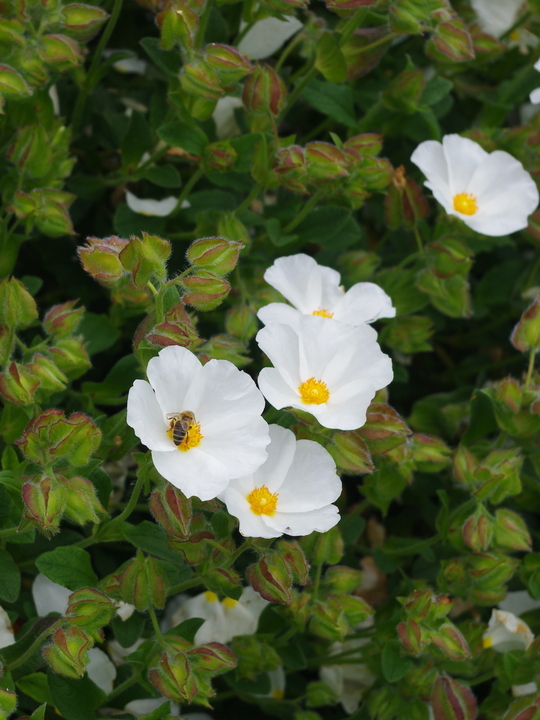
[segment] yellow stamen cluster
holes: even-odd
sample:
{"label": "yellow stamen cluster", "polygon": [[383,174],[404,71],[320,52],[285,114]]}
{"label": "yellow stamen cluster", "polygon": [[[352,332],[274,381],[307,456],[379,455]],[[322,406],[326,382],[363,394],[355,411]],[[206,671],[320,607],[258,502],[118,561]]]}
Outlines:
{"label": "yellow stamen cluster", "polygon": [[211,591],[205,591],[204,594],[205,600],[209,603],[217,602],[219,598],[217,594]]}
{"label": "yellow stamen cluster", "polygon": [[254,489],[246,498],[250,506],[252,512],[257,515],[262,515],[273,516],[276,511],[278,497],[277,493],[271,493],[267,487],[264,485]]}
{"label": "yellow stamen cluster", "polygon": [[222,602],[222,603],[226,608],[231,609],[235,607],[238,603],[238,601],[228,597],[225,597]]}
{"label": "yellow stamen cluster", "polygon": [[201,430],[200,423],[196,423],[191,425],[185,437],[182,441],[178,446],[178,450],[185,452],[199,445],[204,436],[201,434]]}
{"label": "yellow stamen cluster", "polygon": [[330,396],[328,388],[325,382],[321,380],[318,380],[312,377],[302,383],[298,389],[302,401],[306,404],[316,404],[318,405],[327,402]]}
{"label": "yellow stamen cluster", "polygon": [[333,318],[333,313],[326,309],[317,309],[319,310],[313,311],[312,315],[327,318]]}
{"label": "yellow stamen cluster", "polygon": [[453,201],[454,210],[463,214],[471,216],[475,214],[478,210],[476,198],[473,194],[467,193],[461,193],[454,196]]}
{"label": "yellow stamen cluster", "polygon": [[492,637],[488,636],[484,638],[483,639],[483,647],[486,649],[492,647],[493,643]]}

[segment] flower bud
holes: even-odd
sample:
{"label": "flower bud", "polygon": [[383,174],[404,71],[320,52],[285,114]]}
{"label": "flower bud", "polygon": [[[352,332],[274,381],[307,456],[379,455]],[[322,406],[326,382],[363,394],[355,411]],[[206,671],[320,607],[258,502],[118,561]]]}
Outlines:
{"label": "flower bud", "polygon": [[161,38],[160,45],[165,50],[170,50],[177,43],[184,48],[192,48],[199,24],[199,19],[197,13],[193,10],[186,6],[180,7],[171,4],[164,10],[156,15],[156,21],[161,31]]}
{"label": "flower bud", "polygon": [[[386,51],[390,42],[395,37],[391,34],[388,34],[388,30],[384,26],[372,28],[364,28],[356,30],[352,37],[342,44],[341,49],[346,61],[348,72],[347,79],[351,80],[364,75],[374,68]],[[377,41],[381,41],[381,45],[371,46],[377,43]],[[389,39],[387,42],[383,39],[385,36]]]}
{"label": "flower bud", "polygon": [[182,298],[185,303],[194,307],[198,310],[204,311],[213,309],[219,305],[225,298],[229,294],[231,287],[229,282],[223,278],[211,272],[201,270],[195,275],[191,275],[187,277],[182,281],[184,286],[188,291]]}
{"label": "flower bud", "polygon": [[373,5],[376,0],[325,0],[326,6],[329,10],[335,13],[340,17],[350,17],[358,9],[362,7]]}
{"label": "flower bud", "polygon": [[344,548],[344,543],[339,528],[335,526],[325,533],[318,533],[314,532],[307,536],[302,537],[300,544],[308,559],[312,563],[318,565],[326,564],[331,565],[337,564],[343,556]]}
{"label": "flower bud", "polygon": [[462,537],[468,547],[477,552],[481,552],[487,550],[490,546],[494,530],[493,523],[493,519],[490,513],[486,511],[482,505],[479,505],[474,514],[469,517],[465,522],[462,528]]}
{"label": "flower bud", "polygon": [[51,644],[43,648],[42,652],[45,659],[53,671],[63,676],[77,679],[84,675],[88,661],[87,652],[92,644],[91,638],[87,636],[85,632],[77,627],[72,626],[67,629],[59,628],[54,633]]}
{"label": "flower bud", "polygon": [[416,620],[422,620],[426,618],[432,609],[434,597],[431,590],[415,590],[409,597],[400,599],[403,605],[408,617],[413,618]]}
{"label": "flower bud", "polygon": [[163,652],[160,657],[158,665],[149,670],[148,677],[153,686],[165,697],[179,702],[184,701],[190,703],[199,691],[197,680],[189,665],[187,657],[184,653],[173,653]]}
{"label": "flower bud", "polygon": [[429,207],[421,189],[415,181],[405,176],[405,166],[400,166],[394,170],[392,180],[389,184],[385,201],[386,221],[390,228],[395,229],[402,226],[410,228],[428,215]]}
{"label": "flower bud", "polygon": [[136,557],[131,560],[121,573],[119,580],[119,589],[125,601],[134,605],[140,611],[145,610],[150,604],[161,609],[165,605],[167,585],[166,576],[158,562],[151,556],[145,558],[139,550]]}
{"label": "flower bud", "polygon": [[192,518],[191,501],[187,498],[176,488],[170,483],[166,483],[162,485],[151,494],[149,503],[151,512],[158,523],[164,528],[168,535],[185,539],[189,536],[190,523]]}
{"label": "flower bud", "polygon": [[253,588],[266,600],[282,604],[288,604],[292,598],[291,593],[292,580],[290,571],[284,561],[278,554],[272,553],[268,553],[259,559],[257,563],[249,567],[246,572],[246,578]]}
{"label": "flower bud", "polygon": [[24,79],[22,75],[13,68],[4,64],[0,64],[0,93],[7,95],[11,95],[28,96],[32,94],[31,89]]}
{"label": "flower bud", "polygon": [[293,582],[304,586],[311,584],[309,576],[309,565],[304,554],[298,542],[294,541],[279,540],[275,547],[275,549],[291,574]]}
{"label": "flower bud", "polygon": [[352,628],[365,621],[374,611],[370,606],[363,598],[356,596],[344,594],[336,597],[336,599],[348,623]]}
{"label": "flower bud", "polygon": [[389,22],[391,30],[400,34],[422,34],[423,30],[423,26],[415,16],[414,12],[410,12],[408,8],[402,3],[400,4],[391,5],[389,9]]}
{"label": "flower bud", "polygon": [[204,364],[211,359],[223,359],[231,362],[238,367],[242,367],[252,362],[246,355],[248,351],[247,347],[239,340],[226,334],[220,334],[211,338],[199,348],[199,357]]}
{"label": "flower bud", "polygon": [[211,642],[193,648],[186,653],[188,657],[190,665],[193,670],[200,670],[211,673],[213,675],[223,673],[235,668],[238,663],[234,654],[229,648],[222,644],[217,642]]}
{"label": "flower bud", "polygon": [[375,467],[372,462],[368,447],[357,431],[334,433],[331,445],[327,446],[327,449],[340,469],[344,470],[349,474],[359,474],[370,473],[374,471]]}
{"label": "flower bud", "polygon": [[48,310],[43,319],[43,328],[48,335],[59,339],[67,337],[75,332],[84,315],[85,307],[74,308],[78,301],[75,300],[54,306]]}
{"label": "flower bud", "polygon": [[81,262],[85,270],[101,284],[107,287],[111,287],[125,272],[119,257],[120,253],[129,243],[129,241],[115,236],[102,239],[94,238],[88,238],[86,246],[77,249]]}
{"label": "flower bud", "polygon": [[191,244],[186,253],[186,257],[189,263],[195,267],[208,270],[218,276],[224,276],[234,269],[238,261],[239,254],[243,246],[241,242],[217,237],[210,237],[196,240]]}
{"label": "flower bud", "polygon": [[82,628],[91,637],[98,641],[102,638],[98,630],[105,625],[108,625],[117,612],[116,604],[112,600],[102,593],[97,590],[90,588],[82,588],[72,593],[69,597],[67,609],[65,614],[70,625]]}
{"label": "flower bud", "polygon": [[420,654],[423,648],[429,641],[427,637],[424,637],[425,632],[414,619],[408,619],[407,621],[399,623],[396,629],[399,637],[405,648],[411,653],[416,655]]}
{"label": "flower bud", "polygon": [[[15,692],[4,688],[0,688],[0,717],[7,719],[15,710],[17,706],[17,696]],[[0,85],[0,91],[2,91],[1,83]]]}
{"label": "flower bud", "polygon": [[540,696],[536,695],[521,698],[510,705],[502,720],[540,720]]}
{"label": "flower bud", "polygon": [[69,379],[73,379],[77,378],[83,374],[92,366],[87,352],[85,346],[80,337],[68,337],[55,342],[55,345],[49,348],[46,352],[55,364]]}
{"label": "flower bud", "polygon": [[220,82],[215,69],[206,62],[200,60],[194,63],[188,63],[183,66],[180,76],[180,81],[182,88],[185,92],[200,98],[208,100],[217,100],[226,95],[227,91]]}
{"label": "flower bud", "polygon": [[247,111],[255,115],[265,115],[269,113],[276,117],[281,113],[285,106],[287,91],[285,83],[270,65],[257,65],[254,69],[253,73],[248,77],[244,85],[242,99]]}
{"label": "flower bud", "polygon": [[254,69],[248,58],[240,53],[235,47],[213,43],[206,46],[206,63],[212,67],[216,72],[220,80],[225,83],[235,83],[239,81]]}
{"label": "flower bud", "polygon": [[142,232],[142,239],[133,236],[127,245],[120,251],[119,258],[124,268],[131,273],[133,281],[137,287],[144,287],[153,275],[163,280],[167,278],[166,263],[171,253],[171,243],[167,240]]}
{"label": "flower bud", "polygon": [[431,704],[434,712],[435,720],[475,720],[477,713],[477,705],[475,697],[470,688],[459,683],[451,677],[445,675],[436,679],[431,698]]}
{"label": "flower bud", "polygon": [[73,522],[83,526],[86,522],[98,523],[101,519],[100,515],[106,514],[106,511],[101,504],[97,496],[96,489],[92,482],[82,477],[71,477],[68,479],[58,477],[63,483],[66,490],[66,498],[65,513]]}
{"label": "flower bud", "polygon": [[309,628],[311,632],[320,637],[330,640],[339,641],[343,640],[346,635],[350,630],[350,626],[341,609],[338,599],[331,597],[325,602],[316,602],[312,610]]}
{"label": "flower bud", "polygon": [[474,456],[465,446],[459,445],[455,453],[453,461],[453,476],[463,485],[470,487],[474,486],[476,482],[475,473],[478,463],[477,459]]}
{"label": "flower bud", "polygon": [[43,35],[41,38],[41,45],[37,51],[40,58],[47,64],[54,66],[55,70],[61,71],[70,69],[77,66],[82,62],[83,58],[79,47],[75,41],[65,35],[57,34],[51,35]]}
{"label": "flower bud", "polygon": [[248,341],[258,332],[258,326],[256,314],[249,305],[244,304],[233,306],[227,313],[225,321],[225,328],[228,333],[244,342]]}
{"label": "flower bud", "polygon": [[496,511],[494,525],[494,544],[497,549],[503,551],[531,551],[532,547],[532,540],[524,521],[518,514],[506,509],[501,509]]}
{"label": "flower bud", "polygon": [[538,295],[522,315],[519,322],[515,327],[511,335],[510,340],[516,349],[525,352],[531,349],[537,350],[540,346],[540,295]]}
{"label": "flower bud", "polygon": [[63,22],[63,28],[66,33],[80,41],[88,41],[96,34],[108,17],[108,13],[98,7],[93,6],[80,3],[66,5],[62,8]]}
{"label": "flower bud", "polygon": [[466,640],[460,631],[451,623],[447,622],[442,625],[431,633],[431,640],[446,656],[452,660],[462,660],[471,656],[470,650]]}
{"label": "flower bud", "polygon": [[40,380],[40,389],[49,394],[62,391],[68,385],[68,379],[53,362],[40,353],[36,353],[30,363],[26,366],[30,372]]}
{"label": "flower bud", "polygon": [[206,172],[226,172],[232,168],[236,162],[238,154],[229,141],[225,140],[209,144],[205,147],[202,160],[204,168]]}
{"label": "flower bud", "polygon": [[245,248],[250,247],[251,241],[247,228],[237,217],[234,212],[229,211],[220,213],[217,223],[217,232],[220,237],[228,238],[231,241],[241,242],[243,246]]}
{"label": "flower bud", "polygon": [[325,583],[329,586],[332,592],[339,593],[352,593],[359,587],[362,581],[362,572],[346,566],[334,566],[327,569],[324,578]]}
{"label": "flower bud", "polygon": [[470,36],[462,20],[455,15],[451,20],[442,22],[437,25],[435,32],[427,43],[425,48],[426,54],[430,57],[445,63],[452,62],[465,62],[474,59],[475,55]]}
{"label": "flower bud", "polygon": [[39,379],[25,367],[15,362],[11,362],[4,372],[0,373],[0,396],[6,401],[18,405],[32,405],[35,401],[35,394],[41,383]]}
{"label": "flower bud", "polygon": [[313,180],[329,180],[347,176],[348,173],[346,169],[347,159],[344,153],[337,147],[329,143],[318,141],[308,143],[305,147],[305,154],[308,164],[308,177]]}
{"label": "flower bud", "polygon": [[50,409],[35,417],[27,426],[22,437],[16,442],[27,459],[42,464],[55,461],[61,458],[69,458],[72,465],[79,466],[84,465],[88,462],[91,455],[97,448],[101,441],[101,432],[90,418],[82,413],[74,413],[67,419],[60,410]]}
{"label": "flower bud", "polygon": [[383,403],[372,403],[368,409],[366,422],[363,427],[358,430],[359,434],[367,443],[370,453],[375,455],[385,453],[406,441],[406,436],[411,435],[411,430],[404,421],[393,408]]}
{"label": "flower bud", "polygon": [[292,145],[279,149],[276,153],[273,166],[277,177],[280,183],[285,187],[294,192],[308,193],[304,180],[307,181],[308,162],[307,162],[303,148],[298,145]]}
{"label": "flower bud", "polygon": [[493,553],[476,553],[469,556],[469,573],[473,581],[483,582],[482,585],[500,588],[512,577],[518,564],[516,559],[506,556]]}
{"label": "flower bud", "polygon": [[26,289],[22,282],[13,278],[6,278],[0,282],[0,323],[5,324],[13,328],[25,327],[38,317],[37,307],[34,299]]}
{"label": "flower bud", "polygon": [[53,477],[43,475],[34,481],[27,481],[22,487],[21,493],[25,508],[24,517],[39,528],[47,536],[57,534],[66,503],[66,495],[65,488]]}
{"label": "flower bud", "polygon": [[400,73],[387,85],[382,94],[381,99],[384,106],[395,112],[407,114],[413,114],[418,112],[420,100],[425,87],[424,75],[422,70],[406,69]]}

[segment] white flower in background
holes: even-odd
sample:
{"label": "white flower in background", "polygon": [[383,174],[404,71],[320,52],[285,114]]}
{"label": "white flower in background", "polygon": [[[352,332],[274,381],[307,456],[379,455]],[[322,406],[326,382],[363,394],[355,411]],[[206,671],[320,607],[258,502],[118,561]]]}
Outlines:
{"label": "white flower in background", "polygon": [[67,609],[69,596],[72,594],[72,591],[54,582],[41,573],[35,577],[32,587],[32,595],[38,616],[43,617],[54,611],[64,616]]}
{"label": "white flower in background", "polygon": [[14,633],[11,624],[9,617],[4,609],[0,605],[0,649],[6,647],[15,643]]}
{"label": "white flower in background", "polygon": [[527,217],[537,208],[539,196],[535,182],[519,161],[504,151],[485,152],[478,143],[454,134],[443,137],[442,144],[432,140],[421,143],[411,157],[411,161],[419,167],[427,178],[425,184],[448,214],[460,217],[472,230],[490,236],[501,236],[527,228]]}
{"label": "white flower in background", "polygon": [[125,196],[127,205],[133,212],[148,216],[152,216],[167,217],[175,208],[178,201],[177,197],[170,196],[161,200],[145,199],[138,198],[128,190]]}
{"label": "white flower in background", "polygon": [[[302,28],[303,24],[295,17],[287,17],[284,21],[274,17],[269,17],[255,23],[247,32],[241,40],[237,48],[239,52],[253,60],[259,60],[267,58],[271,56],[288,40]],[[245,28],[245,23],[242,23],[241,29]]]}
{"label": "white flower in background", "polygon": [[129,50],[123,49],[107,49],[103,52],[103,56],[106,58],[119,53],[129,54],[130,55],[113,63],[112,67],[119,72],[125,74],[130,74],[143,75],[146,71],[148,64],[145,60],[140,59],[136,54]]}
{"label": "white flower in background", "polygon": [[52,84],[48,90],[48,94],[51,100],[53,107],[53,111],[55,116],[60,116],[60,105],[58,92],[56,84]]}
{"label": "white flower in background", "polygon": [[513,697],[519,697],[530,694],[537,693],[538,688],[536,680],[528,683],[520,685],[514,685],[511,688]]}
{"label": "white flower in background", "polygon": [[526,590],[508,592],[505,598],[498,605],[498,609],[512,613],[518,616],[528,611],[540,608],[540,600],[533,599]]}
{"label": "white flower in background", "polygon": [[114,682],[117,673],[114,665],[109,658],[107,654],[98,648],[95,647],[88,650],[88,655],[89,661],[86,667],[86,671],[90,679],[101,689],[108,695],[113,690]]}
{"label": "white flower in background", "polygon": [[265,272],[264,279],[284,296],[291,304],[279,303],[271,303],[261,308],[258,313],[259,319],[266,325],[274,322],[287,324],[297,328],[300,318],[305,315],[313,315],[336,320],[354,326],[373,322],[382,317],[394,317],[396,313],[389,296],[378,285],[367,282],[357,283],[346,292],[340,285],[340,274],[331,268],[320,265],[310,255],[298,254],[279,258]]}
{"label": "white flower in background", "polygon": [[255,697],[266,698],[271,698],[275,700],[279,700],[283,699],[285,695],[286,679],[285,672],[282,665],[275,669],[267,672],[270,683],[270,689],[268,693],[261,695],[254,693]]}
{"label": "white flower in background", "polygon": [[136,717],[142,717],[150,714],[166,702],[171,702],[170,711],[175,716],[180,714],[180,708],[177,704],[170,701],[163,696],[158,698],[147,698],[131,701],[123,709]]}
{"label": "white flower in background", "polygon": [[226,96],[218,100],[212,115],[216,128],[216,135],[219,140],[223,140],[240,135],[240,129],[236,121],[234,112],[236,108],[244,107],[241,99],[233,96]]}
{"label": "white flower in background", "polygon": [[517,19],[520,7],[524,4],[523,0],[471,0],[471,4],[476,14],[482,30],[498,38],[510,29],[515,23]]}
{"label": "white flower in background", "polygon": [[139,638],[134,644],[126,648],[121,645],[117,640],[112,640],[107,643],[107,650],[110,657],[116,666],[124,663],[126,657],[137,650],[139,646],[145,642],[144,638]]}
{"label": "white flower in background", "polygon": [[324,532],[336,525],[340,517],[336,506],[332,504],[341,494],[342,486],[336,471],[335,462],[326,449],[316,442],[308,440],[296,440],[293,432],[278,425],[270,425],[271,442],[268,448],[268,459],[255,473],[248,476],[232,480],[219,498],[226,503],[228,512],[238,518],[240,534],[250,537],[274,538],[286,533],[290,535],[307,535],[314,531]]}
{"label": "white flower in background", "polygon": [[377,332],[368,325],[354,327],[320,317],[305,316],[300,318],[298,329],[284,324],[271,324],[260,330],[256,338],[260,348],[272,362],[275,368],[263,368],[258,377],[259,386],[267,399],[275,408],[293,407],[311,413],[325,427],[346,430],[360,428],[366,422],[366,411],[377,390],[386,387],[393,379],[392,364],[390,358],[382,352],[376,341]]}
{"label": "white flower in background", "polygon": [[528,625],[511,612],[499,610],[493,610],[488,626],[483,636],[483,644],[484,648],[492,648],[496,651],[502,653],[514,650],[526,650],[534,640],[534,636]]}
{"label": "white flower in background", "polygon": [[221,602],[215,593],[207,591],[185,600],[172,616],[172,626],[175,627],[187,619],[200,618],[206,620],[196,633],[194,640],[195,645],[211,642],[229,643],[235,636],[251,634],[256,632],[260,615],[268,603],[254,590],[250,587],[245,587],[238,602],[231,598],[224,598]]}
{"label": "white flower in background", "polygon": [[[539,104],[540,102],[540,88],[538,88],[533,91],[532,91],[530,95],[530,99],[531,103],[535,104]],[[540,58],[535,64],[534,66],[535,70],[536,70],[540,72]]]}
{"label": "white flower in background", "polygon": [[[213,499],[226,488],[231,478],[247,475],[255,471],[267,458],[266,447],[269,442],[268,425],[261,416],[264,408],[264,400],[251,377],[226,360],[210,360],[204,367],[194,354],[185,348],[177,346],[169,346],[160,351],[159,355],[151,359],[147,368],[148,381],[136,380],[129,392],[127,407],[127,421],[141,441],[151,450],[155,467],[163,477],[177,487],[188,497],[195,496],[203,500]],[[178,441],[183,432],[183,440]]]}

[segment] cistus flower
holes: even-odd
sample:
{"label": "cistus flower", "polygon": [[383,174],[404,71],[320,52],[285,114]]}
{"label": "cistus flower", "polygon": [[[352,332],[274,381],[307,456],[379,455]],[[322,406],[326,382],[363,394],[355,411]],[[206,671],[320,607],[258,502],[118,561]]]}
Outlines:
{"label": "cistus flower", "polygon": [[216,135],[219,140],[225,140],[236,136],[240,134],[240,129],[236,121],[234,112],[236,108],[244,107],[241,99],[233,96],[226,96],[218,100],[212,115],[216,129]]}
{"label": "cistus flower", "polygon": [[0,606],[0,649],[4,648],[15,643],[14,633],[11,624],[11,622],[5,610]]}
{"label": "cistus flower", "polygon": [[159,355],[151,359],[147,368],[148,381],[136,380],[129,392],[127,406],[127,421],[141,441],[150,449],[155,467],[163,477],[177,487],[188,497],[195,496],[203,500],[213,499],[226,488],[231,478],[247,475],[255,471],[267,457],[265,448],[270,441],[267,424],[261,416],[264,408],[264,400],[251,377],[226,360],[210,360],[204,367],[192,352],[180,346],[169,346],[160,351]]}
{"label": "cistus flower", "polygon": [[267,58],[273,55],[280,47],[303,27],[302,23],[295,17],[287,17],[284,21],[274,17],[269,17],[255,23],[247,32],[238,44],[238,51],[252,60],[259,60]]}
{"label": "cistus flower", "polygon": [[276,408],[293,407],[310,413],[315,416],[322,426],[343,430],[352,430],[361,427],[366,422],[366,411],[377,390],[386,387],[393,379],[392,363],[389,357],[382,352],[376,340],[377,332],[368,325],[352,327],[339,322],[332,322],[322,317],[306,316],[300,318],[297,329],[285,324],[272,323],[260,330],[256,337],[259,346],[273,364],[274,368],[263,368],[258,377],[259,387],[269,402]]}
{"label": "cistus flower", "polygon": [[228,512],[239,520],[239,529],[241,534],[249,537],[274,538],[286,533],[290,535],[307,535],[314,531],[324,532],[336,525],[340,517],[336,506],[332,504],[341,494],[342,486],[336,471],[335,462],[322,445],[310,440],[296,440],[293,432],[277,425],[270,425],[271,442],[268,448],[268,459],[256,472],[248,476],[232,480],[219,498],[225,502]]}
{"label": "cistus flower", "polygon": [[127,206],[135,213],[141,214],[147,216],[151,216],[166,217],[174,210],[177,204],[177,197],[170,196],[161,200],[145,199],[140,199],[127,190],[125,197]]}
{"label": "cistus flower", "polygon": [[495,0],[471,0],[471,4],[478,18],[479,24],[484,31],[498,38],[511,28],[515,24],[520,7],[523,5],[523,0],[503,0],[502,2]]}
{"label": "cistus flower", "polygon": [[228,643],[236,636],[256,633],[260,615],[268,603],[252,587],[245,587],[238,602],[231,598],[224,598],[221,602],[215,592],[207,591],[185,600],[172,616],[173,627],[188,619],[195,618],[201,618],[206,620],[195,635],[194,641],[196,645],[212,642]]}
{"label": "cistus flower", "polygon": [[528,625],[511,612],[499,610],[493,610],[488,626],[483,636],[483,644],[484,648],[491,648],[500,653],[515,650],[525,650],[530,646],[534,639],[534,635]]}
{"label": "cistus flower", "polygon": [[273,322],[286,324],[298,328],[300,318],[305,315],[313,315],[332,319],[355,326],[373,322],[382,317],[395,317],[396,311],[389,296],[377,284],[366,282],[357,283],[346,292],[340,284],[341,280],[339,273],[331,268],[318,264],[314,258],[304,254],[278,258],[266,271],[264,275],[266,282],[280,292],[291,304],[279,303],[271,303],[261,308],[258,313],[259,319],[266,325]]}
{"label": "cistus flower", "polygon": [[[358,707],[363,694],[375,682],[376,678],[366,664],[360,662],[340,665],[336,664],[321,667],[319,672],[321,680],[333,690],[344,710],[349,714],[355,713]],[[356,650],[370,641],[366,637],[342,642],[334,642],[329,649],[329,656],[335,655]],[[368,626],[367,621],[360,626]],[[371,617],[369,625],[373,624]]]}
{"label": "cistus flower", "polygon": [[[533,90],[530,95],[530,102],[534,104],[539,104],[540,102],[540,88],[536,88],[538,89]],[[540,58],[534,65],[534,69],[540,72]]]}
{"label": "cistus flower", "polygon": [[411,161],[419,167],[427,178],[425,185],[432,191],[435,198],[449,214],[461,218],[472,230],[489,236],[501,236],[527,228],[527,217],[538,207],[539,195],[535,182],[519,161],[504,151],[485,152],[477,142],[452,134],[443,137],[442,144],[432,140],[421,143],[411,157]]}

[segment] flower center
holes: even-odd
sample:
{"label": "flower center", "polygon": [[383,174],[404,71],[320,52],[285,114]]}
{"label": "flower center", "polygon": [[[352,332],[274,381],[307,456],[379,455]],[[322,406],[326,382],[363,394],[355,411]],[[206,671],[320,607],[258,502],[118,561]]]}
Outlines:
{"label": "flower center", "polygon": [[[186,431],[185,435],[180,443],[175,442],[177,449],[183,452],[186,452],[191,449],[200,445],[201,441],[204,437],[201,433],[200,423],[192,423]],[[174,441],[174,436],[175,430],[173,426],[168,432],[169,437]]]}
{"label": "flower center", "polygon": [[273,516],[275,513],[277,504],[278,494],[271,493],[267,487],[265,485],[254,489],[246,498],[250,506],[252,512],[257,515],[262,515]]}
{"label": "flower center", "polygon": [[225,597],[222,602],[222,603],[227,609],[231,609],[235,607],[238,603],[238,601],[228,597]]}
{"label": "flower center", "polygon": [[302,383],[298,388],[302,401],[306,404],[315,404],[319,405],[328,401],[330,394],[327,385],[322,380],[318,380],[312,377]]}
{"label": "flower center", "polygon": [[489,636],[484,638],[483,639],[483,646],[486,650],[487,649],[493,646],[493,639]]}
{"label": "flower center", "polygon": [[219,598],[217,594],[211,591],[205,591],[204,594],[205,599],[208,603],[212,603],[217,602]]}
{"label": "flower center", "polygon": [[333,318],[333,313],[326,309],[319,309],[315,311],[313,311],[312,315],[316,316],[320,316],[326,318]]}
{"label": "flower center", "polygon": [[468,215],[474,215],[478,211],[478,207],[477,203],[476,198],[473,194],[467,193],[460,193],[454,196],[453,201],[454,210],[463,214]]}

